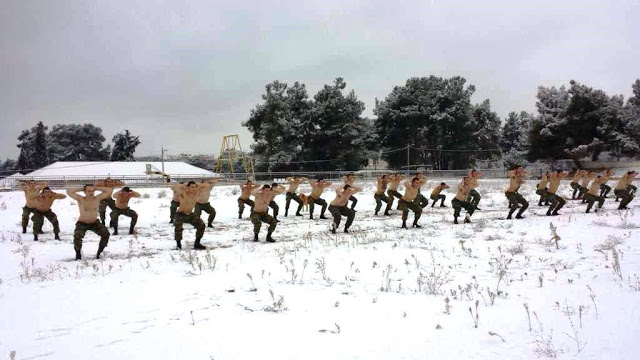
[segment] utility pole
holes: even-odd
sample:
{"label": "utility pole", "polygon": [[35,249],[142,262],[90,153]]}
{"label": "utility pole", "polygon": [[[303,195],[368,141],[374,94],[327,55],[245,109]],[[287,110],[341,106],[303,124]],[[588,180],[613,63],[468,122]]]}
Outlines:
{"label": "utility pole", "polygon": [[164,167],[164,155],[167,150],[162,147],[161,150],[162,154],[161,156],[162,168],[161,170],[163,174],[165,170]]}
{"label": "utility pole", "polygon": [[409,173],[410,169],[410,146],[411,145],[407,144],[407,173]]}

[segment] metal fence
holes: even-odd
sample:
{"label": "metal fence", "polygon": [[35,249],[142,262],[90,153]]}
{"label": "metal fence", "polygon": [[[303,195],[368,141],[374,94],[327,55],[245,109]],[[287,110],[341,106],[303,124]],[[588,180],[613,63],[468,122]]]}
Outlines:
{"label": "metal fence", "polygon": [[[238,184],[250,179],[256,182],[285,182],[286,177],[303,176],[313,179],[321,178],[330,181],[339,181],[348,174],[354,174],[358,180],[374,180],[381,174],[399,173],[409,176],[416,174],[416,170],[407,171],[381,170],[362,170],[357,172],[344,171],[300,172],[262,172],[250,173],[218,174],[214,177],[220,177],[220,184]],[[84,175],[80,176],[41,176],[0,179],[0,190],[8,191],[17,189],[20,181],[34,180],[47,182],[49,187],[57,189],[76,187],[80,187],[86,184],[92,184],[107,177],[98,175],[92,176]],[[168,180],[164,177],[156,175],[131,175],[127,176],[110,176],[111,179],[119,180],[132,187],[160,187],[169,185]],[[468,174],[469,170],[421,170],[420,172],[432,180],[462,177]],[[199,182],[203,180],[211,179],[215,176],[189,175],[169,175],[171,183],[192,181]],[[477,169],[483,173],[485,178],[506,178],[506,169]]]}

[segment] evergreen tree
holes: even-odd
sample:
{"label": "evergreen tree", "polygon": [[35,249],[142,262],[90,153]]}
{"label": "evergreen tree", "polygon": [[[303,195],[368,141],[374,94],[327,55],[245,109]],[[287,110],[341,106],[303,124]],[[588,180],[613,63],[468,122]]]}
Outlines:
{"label": "evergreen tree", "polygon": [[20,150],[17,166],[19,170],[32,170],[42,168],[50,163],[49,150],[47,135],[47,128],[42,122],[38,122],[37,125],[32,128],[27,130],[23,130],[18,138],[18,144],[17,146]]}
{"label": "evergreen tree", "polygon": [[102,129],[91,124],[77,125],[79,124],[70,124],[66,125],[54,125],[49,135],[51,147],[51,156],[53,161],[108,161],[109,157],[109,148],[102,148],[105,139],[102,133]]}
{"label": "evergreen tree", "polygon": [[447,79],[431,76],[420,78],[409,78],[404,86],[396,86],[383,101],[377,101],[374,113],[377,117],[375,123],[376,133],[380,144],[386,152],[383,156],[389,163],[391,167],[399,168],[406,164],[406,152],[394,150],[405,147],[409,144],[412,148],[410,152],[410,163],[415,164],[431,163],[435,169],[462,168],[469,167],[473,160],[468,154],[456,153],[440,153],[428,149],[467,150],[476,150],[478,145],[473,136],[478,132],[478,127],[471,117],[471,104],[470,99],[475,90],[473,85],[466,86],[466,80],[460,76]]}
{"label": "evergreen tree", "polygon": [[530,146],[528,156],[530,160],[545,159],[560,159],[568,157],[565,151],[567,136],[567,126],[565,118],[565,113],[570,100],[569,94],[564,86],[557,88],[553,87],[549,88],[540,86],[538,89],[536,106],[538,111],[538,115],[531,125],[530,130]]}
{"label": "evergreen tree", "polygon": [[[495,149],[499,148],[501,121],[497,114],[491,110],[490,101],[487,99],[480,104],[472,105],[471,112],[471,118],[476,128],[476,131],[473,138],[477,149],[482,150]],[[501,154],[497,151],[495,152],[480,152],[473,155],[475,159],[498,159]]]}
{"label": "evergreen tree", "polygon": [[113,137],[112,141],[114,145],[111,151],[110,156],[110,161],[135,161],[134,154],[137,146],[141,144],[138,136],[133,136],[128,130],[117,134]]}

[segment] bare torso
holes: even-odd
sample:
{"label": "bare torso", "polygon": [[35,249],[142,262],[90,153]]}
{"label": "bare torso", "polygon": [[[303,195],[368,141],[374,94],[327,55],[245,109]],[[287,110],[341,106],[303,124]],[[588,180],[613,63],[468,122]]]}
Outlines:
{"label": "bare torso", "polygon": [[115,197],[115,203],[116,207],[123,210],[129,207],[128,203],[133,196],[134,198],[133,192],[128,192],[130,193],[124,192],[118,192],[116,196]]}
{"label": "bare torso", "polygon": [[603,177],[600,179],[595,179],[592,183],[588,191],[589,194],[598,196],[600,189],[600,185],[606,182]]}
{"label": "bare torso", "polygon": [[35,188],[28,187],[24,189],[23,190],[25,194],[26,202],[26,206],[31,208],[35,208],[37,206],[38,202],[37,198],[39,195],[39,189]]}
{"label": "bare torso", "polygon": [[210,195],[214,185],[209,183],[202,183],[198,185],[200,192],[200,194],[197,200],[197,203],[205,204],[209,202]]}
{"label": "bare torso", "polygon": [[335,199],[331,201],[330,205],[339,207],[346,206],[350,197],[355,193],[358,191],[350,187],[350,189],[345,190],[341,189],[336,189],[336,197]]}
{"label": "bare torso", "polygon": [[404,194],[401,199],[406,201],[409,202],[413,201],[416,197],[420,187],[419,185],[414,186],[410,181],[406,181],[404,184],[405,186],[405,190]]}
{"label": "bare torso", "polygon": [[241,192],[240,199],[246,200],[250,198],[251,193],[255,188],[254,184],[250,183],[251,184],[244,184],[240,185],[241,189]]}
{"label": "bare torso", "polygon": [[548,192],[555,195],[559,187],[561,180],[567,176],[564,174],[552,174],[549,178],[549,183]]}
{"label": "bare torso", "polygon": [[548,178],[547,174],[543,174],[538,184],[537,185],[537,190],[541,190],[544,189],[549,181],[549,176]]}
{"label": "bare torso", "polygon": [[463,182],[458,186],[455,198],[460,201],[465,202],[469,195],[469,193],[471,189],[468,183]]}
{"label": "bare torso", "polygon": [[510,183],[507,192],[516,192],[524,182],[524,176],[521,174],[519,174],[514,171],[510,171],[509,173]]}
{"label": "bare torso", "polygon": [[310,195],[311,198],[317,199],[321,196],[324,190],[328,185],[325,184],[327,183],[315,183],[313,184],[312,185],[312,191]]}
{"label": "bare torso", "polygon": [[442,186],[440,185],[439,185],[435,187],[432,191],[431,195],[434,196],[438,196],[442,190]]}
{"label": "bare torso", "polygon": [[98,217],[98,210],[100,199],[100,197],[92,196],[86,196],[84,197],[80,197],[78,201],[78,206],[80,214],[78,220],[80,222],[88,224],[92,223],[96,221]]}
{"label": "bare torso", "polygon": [[289,186],[287,190],[287,192],[290,192],[295,194],[299,186],[303,181],[304,180],[297,179],[293,179],[289,181]]}
{"label": "bare torso", "polygon": [[378,179],[377,184],[377,188],[375,194],[379,195],[384,194],[387,188],[388,184],[388,180],[384,179]]}
{"label": "bare torso", "polygon": [[391,176],[390,179],[388,187],[389,187],[389,190],[396,191],[397,191],[398,188],[400,183],[403,179],[403,177],[399,176]]}
{"label": "bare torso", "polygon": [[56,199],[55,195],[41,194],[36,197],[35,202],[35,208],[40,211],[45,212],[49,211],[51,208],[53,203]]}

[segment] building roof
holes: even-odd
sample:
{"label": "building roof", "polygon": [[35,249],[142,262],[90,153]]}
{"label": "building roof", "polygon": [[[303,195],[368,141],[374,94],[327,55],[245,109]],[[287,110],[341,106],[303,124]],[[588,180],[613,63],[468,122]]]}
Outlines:
{"label": "building roof", "polygon": [[[160,171],[162,168],[162,162],[87,162],[73,161],[67,162],[59,161],[25,175],[27,177],[58,176],[140,176],[147,175],[147,164],[151,165],[154,171]],[[209,176],[216,176],[213,172],[194,166],[184,162],[164,162],[164,173],[170,175],[186,175]]]}

